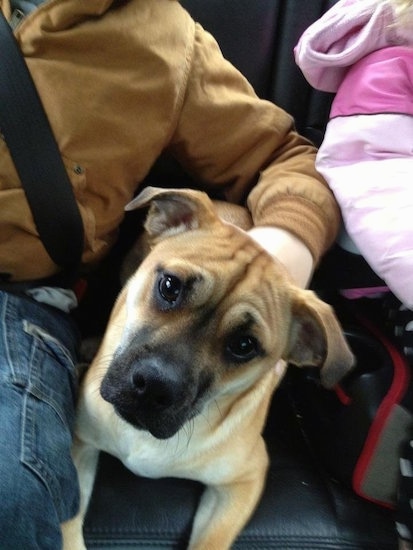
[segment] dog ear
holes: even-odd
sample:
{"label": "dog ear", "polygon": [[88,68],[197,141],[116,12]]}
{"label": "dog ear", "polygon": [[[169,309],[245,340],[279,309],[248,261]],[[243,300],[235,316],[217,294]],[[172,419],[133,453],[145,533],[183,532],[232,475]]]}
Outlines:
{"label": "dog ear", "polygon": [[187,189],[167,189],[151,187],[146,187],[136,198],[126,205],[125,210],[129,211],[138,208],[150,207],[145,224],[145,228],[151,238],[163,237],[198,228],[204,225],[209,225],[217,221],[218,218],[214,211],[212,203],[207,194],[203,192]]}
{"label": "dog ear", "polygon": [[292,321],[290,329],[289,342],[287,353],[285,359],[296,366],[317,366],[321,367],[320,375],[322,384],[327,388],[331,388],[335,385],[350,371],[354,364],[354,357],[345,339],[343,332],[331,307],[317,297],[312,291],[297,289],[294,292],[292,304]]}

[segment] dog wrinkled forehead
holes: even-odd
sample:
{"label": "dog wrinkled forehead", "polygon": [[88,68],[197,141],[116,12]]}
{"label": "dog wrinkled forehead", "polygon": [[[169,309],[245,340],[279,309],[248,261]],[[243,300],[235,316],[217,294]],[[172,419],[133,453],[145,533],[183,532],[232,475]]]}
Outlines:
{"label": "dog wrinkled forehead", "polygon": [[146,187],[125,209],[149,207],[145,225],[157,261],[164,266],[164,271],[170,269],[173,275],[174,267],[168,263],[175,258],[183,264],[187,261],[190,266],[198,267],[207,275],[202,276],[205,282],[210,278],[216,278],[216,286],[230,288],[237,286],[242,279],[251,278],[249,284],[255,286],[267,277],[269,270],[275,271],[278,279],[282,268],[245,232],[251,225],[250,215],[245,208],[227,203],[213,202],[205,193],[188,189],[165,189]]}
{"label": "dog wrinkled forehead", "polygon": [[[229,226],[223,226],[223,231],[214,232],[214,240],[206,231],[194,231],[172,236],[159,242],[153,249],[127,285],[127,291],[128,331],[136,326],[143,318],[161,330],[169,324],[171,331],[184,330],[184,324],[193,333],[199,325],[208,331],[214,326],[217,336],[247,325],[247,320],[253,320],[257,331],[269,331],[276,323],[275,317],[285,299],[279,298],[286,293],[285,285],[277,281],[282,278],[273,259],[264,252],[247,234]],[[267,347],[274,347],[271,340]]]}
{"label": "dog wrinkled forehead", "polygon": [[159,242],[147,259],[153,274],[168,273],[179,278],[185,283],[201,290],[207,299],[218,301],[222,299],[224,294],[243,290],[260,294],[262,285],[273,285],[279,280],[284,278],[284,272],[268,254],[245,233],[232,226],[223,226],[221,230],[209,233],[203,230],[190,232],[174,236]]}

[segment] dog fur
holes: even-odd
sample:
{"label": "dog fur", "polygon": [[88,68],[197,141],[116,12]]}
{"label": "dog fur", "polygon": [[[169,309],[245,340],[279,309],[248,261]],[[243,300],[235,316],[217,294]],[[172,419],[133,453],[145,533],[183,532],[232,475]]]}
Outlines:
{"label": "dog fur", "polygon": [[[103,450],[119,458],[134,473],[155,478],[169,476],[198,480],[206,486],[194,519],[189,545],[190,550],[224,550],[230,547],[249,519],[260,498],[265,481],[268,459],[262,432],[271,398],[289,363],[301,366],[319,366],[322,383],[330,389],[352,368],[353,358],[330,306],[318,299],[313,292],[295,287],[284,269],[241,229],[228,221],[228,215],[218,210],[204,193],[188,190],[146,188],[130,205],[129,209],[150,206],[145,226],[149,240],[150,252],[126,283],[113,309],[103,341],[82,383],[77,416],[76,439],[73,452],[81,487],[81,509],[77,517],[63,525],[64,550],[84,549],[82,524],[94,480],[99,451]],[[247,229],[250,222],[243,212],[241,225]]]}

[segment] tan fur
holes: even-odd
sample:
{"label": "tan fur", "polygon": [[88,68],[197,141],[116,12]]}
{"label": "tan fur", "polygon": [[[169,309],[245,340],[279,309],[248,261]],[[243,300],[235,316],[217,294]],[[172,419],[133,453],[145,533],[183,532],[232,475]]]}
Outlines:
{"label": "tan fur", "polygon": [[[63,526],[65,550],[84,548],[81,532],[83,519],[92,487],[99,449],[104,450],[120,458],[131,471],[150,477],[173,476],[198,480],[206,486],[194,520],[189,546],[193,550],[224,550],[229,548],[254,511],[263,489],[268,463],[262,432],[271,398],[285,371],[286,363],[321,366],[321,380],[330,388],[352,367],[352,357],[331,309],[312,293],[295,287],[283,268],[251,239],[246,232],[219,218],[211,202],[204,193],[187,190],[163,190],[148,188],[132,202],[130,208],[150,205],[146,225],[151,251],[123,289],[115,305],[101,346],[83,382],[80,396],[74,453],[82,490],[82,507],[78,516]],[[184,285],[176,301],[169,301],[170,274]],[[148,385],[155,367],[156,386]],[[156,414],[141,404],[154,403]],[[159,393],[158,379],[168,378]],[[128,423],[115,412],[128,415]],[[149,372],[148,378],[142,379],[142,372]],[[129,423],[139,423],[139,429]]]}

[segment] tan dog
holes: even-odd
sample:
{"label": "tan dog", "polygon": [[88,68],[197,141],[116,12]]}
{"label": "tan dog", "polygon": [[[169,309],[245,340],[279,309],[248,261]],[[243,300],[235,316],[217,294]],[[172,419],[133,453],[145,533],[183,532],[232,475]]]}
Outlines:
{"label": "tan dog", "polygon": [[284,269],[242,230],[218,218],[212,203],[204,193],[187,190],[165,190],[146,188],[131,204],[129,208],[151,205],[145,226],[153,249],[126,284],[115,305],[101,346],[83,382],[78,410],[77,433],[74,455],[80,479],[82,505],[80,515],[63,527],[66,550],[83,549],[82,522],[92,488],[99,449],[115,455],[134,473],[151,477],[173,476],[197,480],[206,485],[193,525],[189,548],[193,550],[224,550],[229,548],[254,511],[263,489],[268,462],[265,444],[261,435],[272,394],[282,377],[286,363],[321,366],[321,381],[330,388],[351,368],[353,359],[331,309],[314,295],[293,285]]}

